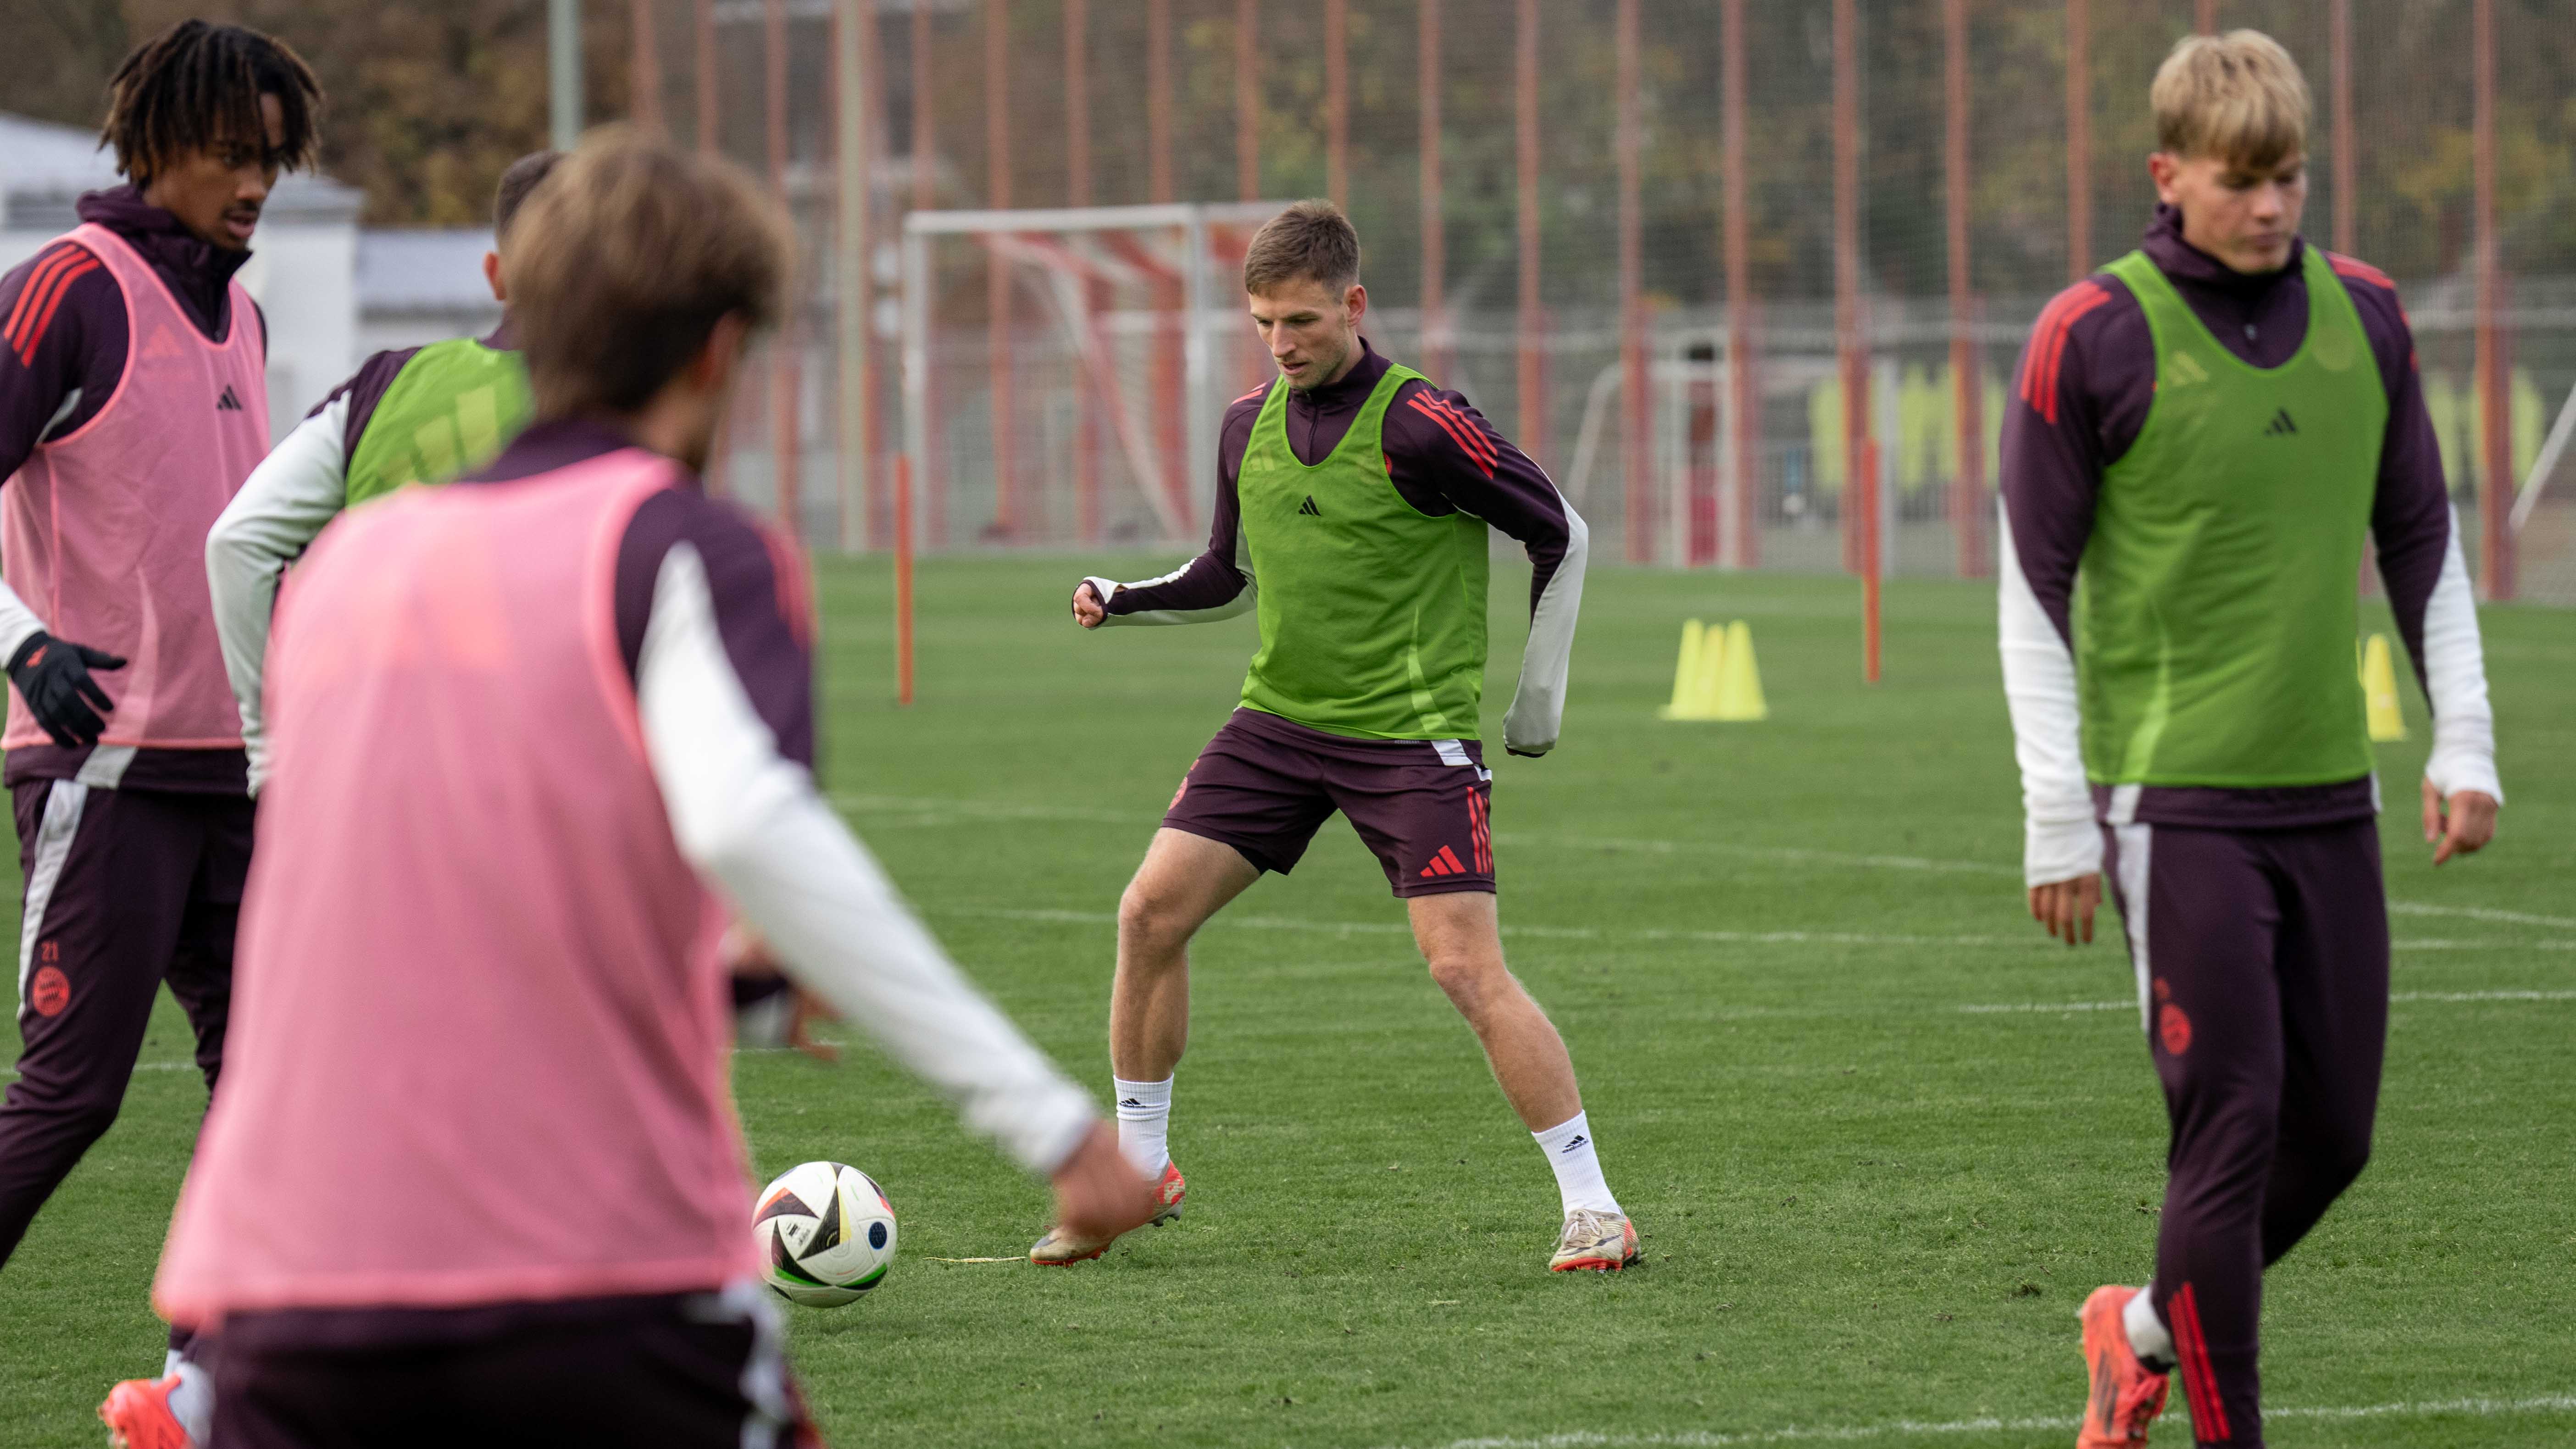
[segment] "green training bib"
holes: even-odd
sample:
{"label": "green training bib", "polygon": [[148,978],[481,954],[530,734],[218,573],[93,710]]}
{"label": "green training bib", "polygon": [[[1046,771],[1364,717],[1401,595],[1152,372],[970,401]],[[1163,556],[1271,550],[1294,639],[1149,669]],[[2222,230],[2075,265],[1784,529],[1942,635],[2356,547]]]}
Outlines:
{"label": "green training bib", "polygon": [[484,465],[529,424],[534,403],[521,353],[490,348],[473,339],[454,339],[425,346],[401,369],[370,417],[346,469],[346,506],[353,506],[414,483],[440,484]]}
{"label": "green training bib", "polygon": [[1435,517],[1418,512],[1394,489],[1383,449],[1383,418],[1401,385],[1422,375],[1395,365],[1382,377],[1344,437],[1324,460],[1309,466],[1295,457],[1286,434],[1286,380],[1275,380],[1247,444],[1238,475],[1242,535],[1257,583],[1261,644],[1244,683],[1242,705],[1336,734],[1387,739],[1476,739],[1487,645],[1488,529],[1482,521],[1461,513]]}
{"label": "green training bib", "polygon": [[2156,392],[2146,423],[2128,452],[2104,471],[2092,535],[2081,561],[2074,618],[2087,773],[2095,783],[2259,787],[2328,783],[2363,777],[2374,768],[2355,662],[2357,580],[2388,411],[2385,389],[2357,312],[2324,253],[2305,249],[2308,326],[2299,350],[2278,368],[2254,368],[2220,345],[2144,252],[2132,252],[2107,266],[2141,302],[2156,348]]}

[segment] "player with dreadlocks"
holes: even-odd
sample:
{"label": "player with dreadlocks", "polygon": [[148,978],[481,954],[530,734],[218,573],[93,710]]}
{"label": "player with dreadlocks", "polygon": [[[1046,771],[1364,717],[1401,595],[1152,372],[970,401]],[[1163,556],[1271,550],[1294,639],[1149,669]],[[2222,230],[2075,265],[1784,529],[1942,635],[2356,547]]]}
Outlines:
{"label": "player with dreadlocks", "polygon": [[[8,1257],[47,1198],[117,1115],[159,986],[166,980],[194,1027],[197,1061],[211,1092],[220,1067],[231,991],[233,934],[253,837],[244,748],[208,601],[202,555],[208,528],[269,447],[264,319],[236,278],[279,171],[311,164],[321,95],[309,68],[281,42],[248,30],[187,20],[139,46],[113,73],[102,136],[127,184],[79,198],[79,225],[0,280],[0,532],[8,578],[0,587],[0,654],[13,690],[1,739],[26,878],[18,983],[23,1050],[0,1110],[0,1262]],[[183,1445],[168,1405],[188,1342],[176,1334],[161,1385],[121,1387],[102,1411],[122,1443]]]}

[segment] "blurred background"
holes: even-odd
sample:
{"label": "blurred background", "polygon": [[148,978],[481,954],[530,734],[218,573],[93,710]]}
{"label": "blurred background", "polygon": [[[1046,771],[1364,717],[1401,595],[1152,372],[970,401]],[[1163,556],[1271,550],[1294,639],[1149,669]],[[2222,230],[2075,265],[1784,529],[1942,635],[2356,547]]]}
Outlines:
{"label": "blurred background", "polygon": [[2576,0],[728,0],[455,0],[437,5],[17,1],[0,68],[0,266],[66,226],[77,191],[112,179],[93,143],[106,75],[131,42],[188,13],[263,27],[304,53],[330,93],[322,173],[280,187],[249,280],[273,322],[272,410],[282,431],[370,350],[486,329],[497,315],[478,274],[492,184],[511,159],[585,125],[626,118],[741,161],[787,199],[804,245],[798,305],[741,398],[715,484],[829,549],[887,546],[899,463],[909,468],[914,536],[925,550],[1191,544],[1204,532],[1216,414],[1267,375],[1232,274],[1251,226],[1286,199],[1332,195],[1361,230],[1375,346],[1457,388],[1548,468],[1592,525],[1595,558],[1674,567],[1846,571],[1979,576],[1991,567],[1996,436],[2023,336],[2056,289],[2130,247],[2150,217],[2148,80],[2170,44],[2193,29],[2259,27],[2291,48],[2317,97],[2307,236],[2376,264],[2400,283],[2474,572],[2490,598],[2576,600]]}

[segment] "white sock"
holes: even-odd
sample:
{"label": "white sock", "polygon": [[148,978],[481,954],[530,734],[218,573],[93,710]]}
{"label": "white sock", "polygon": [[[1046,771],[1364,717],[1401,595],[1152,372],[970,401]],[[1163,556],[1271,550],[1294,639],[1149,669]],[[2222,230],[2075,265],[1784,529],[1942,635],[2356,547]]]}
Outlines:
{"label": "white sock", "polygon": [[1121,1148],[1132,1164],[1150,1178],[1158,1178],[1170,1161],[1167,1139],[1173,1081],[1139,1082],[1113,1078]]}
{"label": "white sock", "polygon": [[2126,1305],[2123,1316],[2125,1333],[2134,1354],[2149,1368],[2170,1371],[2175,1361],[2175,1346],[2167,1327],[2156,1314],[2151,1299],[2151,1289],[2141,1289]]}
{"label": "white sock", "polygon": [[1581,1208],[1618,1212],[1622,1211],[1606,1184],[1585,1114],[1580,1113],[1566,1122],[1532,1134],[1555,1172],[1565,1213]]}
{"label": "white sock", "polygon": [[203,1446],[209,1442],[215,1402],[215,1385],[211,1374],[201,1365],[170,1354],[166,1361],[165,1376],[175,1372],[181,1380],[166,1399],[170,1410],[187,1434],[191,1445]]}

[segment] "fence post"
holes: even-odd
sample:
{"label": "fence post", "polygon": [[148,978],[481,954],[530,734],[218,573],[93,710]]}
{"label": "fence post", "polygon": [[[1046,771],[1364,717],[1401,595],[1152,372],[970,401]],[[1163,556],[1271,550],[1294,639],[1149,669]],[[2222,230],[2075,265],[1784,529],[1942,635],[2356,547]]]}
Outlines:
{"label": "fence post", "polygon": [[2474,158],[2476,226],[2476,374],[2483,435],[2478,497],[2483,526],[2481,572],[2486,599],[2501,602],[2515,597],[2516,585],[2510,510],[2515,485],[2511,475],[2510,376],[2501,314],[2504,283],[2496,210],[2495,21],[2493,0],[2474,0]]}
{"label": "fence post", "polygon": [[1517,231],[1519,258],[1517,335],[1518,427],[1521,447],[1544,467],[1550,459],[1541,281],[1539,83],[1539,0],[1519,0],[1516,21],[1517,43],[1515,82],[1516,104]]}
{"label": "fence post", "polygon": [[1618,227],[1621,354],[1625,421],[1623,429],[1627,560],[1634,564],[1653,559],[1652,397],[1642,289],[1642,231],[1641,168],[1642,122],[1639,0],[1619,0],[1616,13]]}
{"label": "fence post", "polygon": [[1419,156],[1422,257],[1423,354],[1426,367],[1437,385],[1449,384],[1453,371],[1445,306],[1445,220],[1442,173],[1442,53],[1440,0],[1418,0],[1420,29],[1418,47],[1420,122]]}
{"label": "fence post", "polygon": [[[802,296],[792,295],[785,299],[784,314],[772,342],[772,469],[774,477],[774,505],[779,525],[792,540],[803,538],[800,502],[801,436],[799,351],[802,345]],[[785,184],[789,145],[785,0],[764,0],[763,18],[765,135],[770,186],[781,208],[793,219],[793,205]]]}
{"label": "fence post", "polygon": [[1747,76],[1744,33],[1744,0],[1721,0],[1722,128],[1724,211],[1722,238],[1727,295],[1728,335],[1727,353],[1730,522],[1733,547],[1726,552],[1726,562],[1737,570],[1758,567],[1760,556],[1760,477],[1761,404],[1755,356],[1758,340],[1749,270],[1749,206],[1746,167]]}
{"label": "fence post", "polygon": [[[1011,332],[1013,294],[1010,267],[999,247],[987,245],[987,284],[990,441],[995,491],[992,531],[1005,541],[1017,534],[1018,522],[1012,341]],[[1008,0],[984,0],[984,73],[988,173],[986,205],[999,211],[1013,207],[1009,123]]]}
{"label": "fence post", "polygon": [[1945,209],[1950,327],[1950,360],[1953,377],[1954,475],[1950,507],[1959,576],[1978,579],[1986,574],[1982,512],[1985,470],[1982,416],[1983,392],[1979,350],[1973,337],[1970,201],[1970,93],[1968,85],[1967,0],[1944,0],[1945,140]]}
{"label": "fence post", "polygon": [[850,552],[865,546],[875,458],[876,376],[871,321],[874,287],[872,272],[872,177],[877,95],[870,58],[876,41],[876,0],[838,0],[834,11],[837,193],[839,204],[836,262],[839,426],[838,453],[839,546]]}
{"label": "fence post", "polygon": [[2070,283],[2082,280],[2092,270],[2091,120],[2089,94],[2089,0],[2065,0],[2065,71],[2068,238],[2068,279]]}

